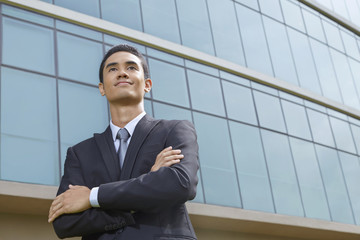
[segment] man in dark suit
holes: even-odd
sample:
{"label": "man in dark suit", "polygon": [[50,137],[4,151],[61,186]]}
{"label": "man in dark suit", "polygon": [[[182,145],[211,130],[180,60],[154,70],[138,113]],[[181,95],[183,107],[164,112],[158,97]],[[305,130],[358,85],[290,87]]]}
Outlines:
{"label": "man in dark suit", "polygon": [[[63,176],[60,185],[57,196],[50,207],[49,216],[49,222],[53,222],[54,229],[60,238],[80,236],[87,240],[98,239],[196,239],[185,205],[186,201],[194,198],[196,193],[198,162],[198,146],[193,125],[187,121],[176,121],[156,120],[145,114],[143,101],[145,93],[151,91],[152,83],[149,77],[147,64],[141,53],[131,46],[127,45],[118,45],[109,50],[104,57],[100,67],[99,76],[100,80],[99,87],[100,93],[106,96],[109,103],[111,116],[110,126],[101,134],[96,134],[92,137],[68,149]],[[125,129],[126,139],[122,138]],[[176,83],[173,90],[168,90],[176,92]],[[121,135],[121,139],[116,138]]]}

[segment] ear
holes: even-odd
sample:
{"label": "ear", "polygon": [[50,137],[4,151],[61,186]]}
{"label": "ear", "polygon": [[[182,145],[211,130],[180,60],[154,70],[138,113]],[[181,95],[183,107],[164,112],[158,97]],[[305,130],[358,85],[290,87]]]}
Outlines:
{"label": "ear", "polygon": [[146,92],[150,92],[150,91],[152,87],[152,82],[150,78],[146,78],[148,79],[145,79],[145,86],[144,91]]}
{"label": "ear", "polygon": [[99,90],[101,95],[104,96],[105,95],[104,84],[100,82],[98,85]]}

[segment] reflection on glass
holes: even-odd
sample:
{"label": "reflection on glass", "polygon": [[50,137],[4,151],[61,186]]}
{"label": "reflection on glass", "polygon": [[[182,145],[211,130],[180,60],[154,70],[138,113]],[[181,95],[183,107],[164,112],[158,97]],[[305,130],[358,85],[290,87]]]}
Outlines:
{"label": "reflection on glass", "polygon": [[[247,66],[248,67],[263,73],[273,76],[273,73],[267,45],[265,38],[264,31],[260,14],[238,4],[236,4],[237,15],[244,47],[244,49]],[[261,59],[261,61],[258,60]]]}
{"label": "reflection on glass", "polygon": [[189,70],[187,72],[189,81],[192,106],[195,109],[223,116],[225,116],[224,104],[221,90],[220,81],[219,79],[203,74]]}
{"label": "reflection on glass", "polygon": [[357,150],[357,152],[360,156],[360,127],[356,125],[351,124],[351,129],[354,139]]}
{"label": "reflection on glass", "polygon": [[151,76],[153,80],[152,94],[154,99],[156,99],[183,106],[189,107],[189,100],[186,81],[185,72],[184,68],[153,59],[149,59],[149,65]]}
{"label": "reflection on glass", "polygon": [[194,69],[194,70],[205,73],[219,77],[219,70],[215,68],[199,63],[185,59],[185,66],[188,68]]}
{"label": "reflection on glass", "polygon": [[242,42],[239,31],[238,27],[235,13],[234,8],[234,4],[232,1],[228,1],[208,0],[208,5],[210,17],[211,25],[213,33],[214,42],[215,46],[216,56],[236,63],[241,65],[245,65],[244,55],[242,46]]}
{"label": "reflection on glass", "polygon": [[145,32],[156,36],[176,43],[180,43],[180,37],[176,11],[175,6],[175,2],[172,0],[141,0],[141,7],[143,16],[144,30]]}
{"label": "reflection on glass", "polygon": [[256,113],[254,108],[254,104],[252,94],[250,89],[236,84],[230,83],[226,81],[222,81],[226,106],[228,117],[237,120],[257,125]]}
{"label": "reflection on glass", "polygon": [[281,3],[286,24],[303,32],[305,32],[305,27],[303,21],[302,14],[299,6],[287,0],[281,0]]}
{"label": "reflection on glass", "polygon": [[323,185],[319,166],[317,160],[314,147],[312,143],[294,138],[290,138],[290,142],[295,165],[298,179],[303,202],[305,210],[306,217],[323,219],[326,220],[331,220],[325,192]]}
{"label": "reflection on glass", "polygon": [[212,40],[211,31],[209,22],[209,18],[207,10],[206,1],[204,0],[177,0],[176,3],[179,16],[180,27],[182,40],[182,44],[198,50],[205,52],[209,54],[214,55],[214,48]]}
{"label": "reflection on glass", "polygon": [[152,109],[152,101],[145,99],[144,102],[144,109],[147,114],[153,117],[154,115]]}
{"label": "reflection on glass", "polygon": [[87,40],[66,34],[58,32],[57,34],[58,46],[58,58],[59,76],[91,84],[97,85],[99,81],[98,76],[98,70],[103,54],[102,45],[98,43]]}
{"label": "reflection on glass", "polygon": [[77,1],[69,0],[54,0],[54,3],[59,6],[73,10],[79,12],[89,15],[99,18],[100,17],[99,6],[99,1],[97,0],[75,0]]}
{"label": "reflection on glass", "polygon": [[355,219],[356,224],[360,225],[360,190],[359,186],[360,178],[360,169],[359,158],[356,156],[348,154],[341,152],[339,152],[339,156],[340,158],[341,164],[344,174],[345,180],[347,187],[353,212]]}
{"label": "reflection on glass", "polygon": [[343,52],[344,52],[344,50],[338,27],[333,25],[333,24],[328,22],[325,20],[322,21],[323,25],[327,40],[329,45]]}
{"label": "reflection on glass", "polygon": [[258,115],[260,124],[262,127],[269,128],[282,132],[286,132],[286,130],[283,116],[279,99],[270,95],[258,92],[259,91],[253,91]]}
{"label": "reflection on glass", "polygon": [[350,67],[351,68],[352,74],[356,88],[358,94],[360,94],[360,62],[357,61],[350,58],[348,58]]}
{"label": "reflection on glass", "polygon": [[327,42],[326,41],[323,29],[321,22],[320,17],[311,13],[306,10],[302,9],[304,11],[302,11],[306,27],[307,33],[311,36],[323,42]]}
{"label": "reflection on glass", "polygon": [[192,201],[193,202],[205,203],[204,198],[203,188],[202,184],[201,173],[202,172],[198,171],[197,176],[198,176],[198,180],[196,196]]}
{"label": "reflection on glass", "polygon": [[313,136],[314,141],[320,143],[330,146],[335,147],[331,128],[329,123],[328,116],[322,113],[309,109],[307,109],[308,117],[309,117],[310,125]]}
{"label": "reflection on glass", "polygon": [[275,74],[275,77],[279,78],[286,81],[290,82],[298,86],[298,81],[290,48],[289,43],[288,36],[287,38],[286,30],[284,25],[267,17],[263,17],[264,25],[272,61]]}
{"label": "reflection on glass", "polygon": [[62,21],[58,20],[56,20],[56,27],[57,29],[72,33],[80,36],[90,38],[98,41],[102,41],[102,33],[83,27],[77,25]]}
{"label": "reflection on glass", "polygon": [[316,144],[316,150],[319,162],[324,184],[327,196],[331,214],[333,222],[334,221],[345,223],[354,224],[354,222],[349,200],[343,176],[339,162],[338,156],[336,151],[330,148],[324,147]]}
{"label": "reflection on glass", "polygon": [[357,59],[358,60],[360,60],[360,53],[356,43],[356,40],[353,34],[350,35],[350,34],[342,30],[340,32],[342,37],[343,43],[344,41],[345,50],[348,55],[353,57]]}
{"label": "reflection on glass", "polygon": [[48,29],[31,24],[4,17],[3,16],[2,21],[2,59],[3,63],[27,69],[46,73],[50,74],[54,74],[55,70],[54,55],[54,44],[53,31]]}
{"label": "reflection on glass", "polygon": [[[241,207],[239,190],[232,153],[228,127],[226,120],[194,112],[194,117],[195,125],[198,137],[199,149],[199,155],[206,203],[213,204],[237,207]],[[209,137],[210,134],[214,137]]]}
{"label": "reflection on glass", "polygon": [[299,216],[304,216],[304,211],[302,206],[301,199],[292,158],[288,140],[286,136],[277,133],[264,130],[261,131],[269,173],[273,194],[275,203],[276,213]]}
{"label": "reflection on glass", "polygon": [[139,0],[107,0],[105,1],[100,1],[101,5],[102,18],[105,20],[133,29],[140,31],[142,31],[142,28],[140,6]]}
{"label": "reflection on glass", "polygon": [[231,136],[234,152],[242,199],[243,201],[243,207],[246,209],[274,212],[274,208],[267,170],[266,162],[265,161],[260,135],[258,128],[248,126],[230,121]]}
{"label": "reflection on glass", "polygon": [[250,87],[250,82],[249,80],[239,76],[232,74],[229,73],[224,71],[220,71],[220,74],[221,78],[234,82],[239,84],[243,84],[242,85]]}
{"label": "reflection on glass", "polygon": [[[184,64],[184,59],[180,57],[174,55],[161,51],[149,47],[148,46],[147,51],[148,56],[152,56],[152,57],[160,59],[164,61],[167,61],[171,63],[181,65],[183,66]],[[145,53],[145,50],[144,51]]]}
{"label": "reflection on glass", "polygon": [[[57,136],[56,85],[55,79],[7,68],[1,68],[1,145],[0,149],[1,159],[1,178],[7,180],[52,185],[57,185],[59,181],[58,146]],[[15,151],[20,148],[20,151]]]}
{"label": "reflection on glass", "polygon": [[346,151],[354,153],[356,153],[355,146],[353,140],[353,139],[349,125],[347,122],[340,120],[336,118],[330,117],[330,120],[337,148]]}
{"label": "reflection on glass", "polygon": [[192,119],[191,112],[188,110],[176,107],[175,107],[165,104],[155,102],[153,103],[154,107],[154,117],[158,119],[177,120],[187,120],[191,122],[192,122]]}
{"label": "reflection on glass", "polygon": [[259,0],[259,1],[261,12],[271,17],[276,19],[281,22],[285,21],[283,19],[283,18],[280,5],[279,0],[270,1],[268,0]]}

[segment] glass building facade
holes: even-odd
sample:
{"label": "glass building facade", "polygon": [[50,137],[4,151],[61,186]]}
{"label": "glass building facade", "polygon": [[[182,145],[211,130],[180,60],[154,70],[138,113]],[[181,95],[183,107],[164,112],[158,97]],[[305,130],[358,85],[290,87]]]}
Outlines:
{"label": "glass building facade", "polygon": [[[99,30],[89,23],[87,27],[70,20],[66,21],[48,14],[14,6],[5,2],[0,3],[0,77],[1,136],[0,141],[0,180],[58,186],[61,177],[67,148],[91,136],[93,132],[101,132],[109,125],[110,115],[106,100],[98,93],[98,66],[106,50],[119,43],[132,43],[146,56],[154,86],[145,99],[145,111],[156,118],[189,120],[194,123],[198,135],[200,162],[198,193],[195,202],[360,225],[360,81],[360,0],[347,1],[241,0],[47,0],[42,4],[52,4],[140,32],[210,57],[208,62],[169,51],[165,46],[155,46],[145,41],[127,40],[111,33]],[[212,65],[211,59],[220,59],[243,68],[230,70]],[[317,10],[314,5],[323,6],[336,16],[341,16],[339,22]],[[267,76],[278,81],[271,83],[264,81],[260,76]],[[342,19],[353,25],[352,29],[343,25]],[[250,69],[253,74],[243,73],[240,69]],[[291,92],[279,83],[295,88]],[[309,95],[322,101],[313,101]]]}

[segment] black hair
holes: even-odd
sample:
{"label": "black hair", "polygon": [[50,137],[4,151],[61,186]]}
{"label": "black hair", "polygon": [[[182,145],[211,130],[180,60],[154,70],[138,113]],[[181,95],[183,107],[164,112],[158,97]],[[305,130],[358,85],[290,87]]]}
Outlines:
{"label": "black hair", "polygon": [[99,79],[102,84],[103,82],[103,71],[106,60],[113,54],[121,51],[128,52],[136,56],[140,59],[143,69],[144,73],[144,77],[145,79],[150,78],[148,65],[144,57],[138,50],[138,49],[130,45],[126,44],[122,44],[114,46],[112,48],[108,50],[106,54],[104,56],[102,61],[100,65],[99,74]]}

